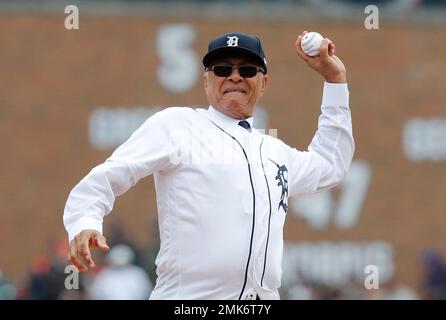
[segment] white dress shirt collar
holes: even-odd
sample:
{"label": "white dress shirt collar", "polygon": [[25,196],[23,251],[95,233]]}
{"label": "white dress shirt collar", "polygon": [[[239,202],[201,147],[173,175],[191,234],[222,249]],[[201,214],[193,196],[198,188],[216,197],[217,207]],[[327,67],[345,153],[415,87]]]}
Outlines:
{"label": "white dress shirt collar", "polygon": [[240,128],[244,130],[246,130],[237,124],[243,120],[247,121],[250,125],[252,129],[253,127],[253,117],[251,117],[244,119],[236,119],[229,116],[219,111],[212,106],[210,105],[208,109],[208,113],[210,117],[210,119],[216,123],[218,125],[224,128],[225,129],[231,129],[239,127]]}

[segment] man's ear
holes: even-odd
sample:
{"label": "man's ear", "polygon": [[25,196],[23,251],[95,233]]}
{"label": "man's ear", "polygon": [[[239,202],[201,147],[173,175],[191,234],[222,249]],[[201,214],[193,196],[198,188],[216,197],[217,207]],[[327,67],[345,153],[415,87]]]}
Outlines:
{"label": "man's ear", "polygon": [[269,79],[268,76],[269,75],[263,75],[261,82],[260,91],[259,89],[260,97],[263,96],[264,93],[268,84]]}
{"label": "man's ear", "polygon": [[208,76],[208,72],[203,73],[203,77],[202,75],[204,88],[206,90],[208,86],[208,80],[209,82]]}

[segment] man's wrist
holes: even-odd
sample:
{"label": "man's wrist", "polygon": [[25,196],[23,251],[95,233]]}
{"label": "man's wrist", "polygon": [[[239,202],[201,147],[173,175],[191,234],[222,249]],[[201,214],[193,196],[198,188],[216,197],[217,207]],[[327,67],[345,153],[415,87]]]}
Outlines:
{"label": "man's wrist", "polygon": [[346,73],[342,73],[334,76],[329,76],[325,77],[326,82],[331,83],[346,83],[347,81]]}

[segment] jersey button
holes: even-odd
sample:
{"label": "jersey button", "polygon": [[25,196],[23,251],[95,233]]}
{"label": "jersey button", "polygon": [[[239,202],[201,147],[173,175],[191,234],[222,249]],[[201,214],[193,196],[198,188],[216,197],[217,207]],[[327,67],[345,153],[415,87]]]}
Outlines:
{"label": "jersey button", "polygon": [[250,289],[250,291],[249,289],[245,295],[244,300],[255,300],[256,296],[256,292],[252,289]]}

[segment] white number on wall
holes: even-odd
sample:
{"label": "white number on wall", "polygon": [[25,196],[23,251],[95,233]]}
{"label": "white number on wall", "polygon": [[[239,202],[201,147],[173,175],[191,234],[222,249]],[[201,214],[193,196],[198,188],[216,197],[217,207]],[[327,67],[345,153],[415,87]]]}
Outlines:
{"label": "white number on wall", "polygon": [[311,227],[317,229],[322,229],[328,227],[331,223],[340,229],[345,229],[352,228],[357,222],[365,200],[371,176],[371,170],[368,164],[363,161],[357,160],[352,162],[350,169],[340,186],[340,196],[338,201],[333,200],[332,191],[328,190],[312,195],[299,197],[292,202],[293,213],[306,220]]}

